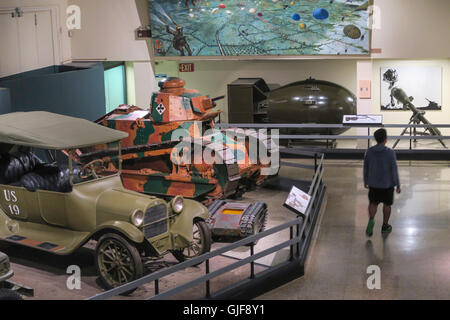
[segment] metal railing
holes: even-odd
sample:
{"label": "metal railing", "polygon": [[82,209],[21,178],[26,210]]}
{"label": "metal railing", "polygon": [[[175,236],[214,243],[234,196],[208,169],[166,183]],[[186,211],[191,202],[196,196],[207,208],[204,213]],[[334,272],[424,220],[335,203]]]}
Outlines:
{"label": "metal railing", "polygon": [[[344,159],[349,160],[363,160],[366,149],[359,144],[363,140],[367,140],[367,149],[371,147],[371,140],[374,138],[370,131],[377,128],[392,128],[403,129],[401,135],[388,135],[389,141],[388,146],[395,150],[398,160],[413,161],[448,161],[450,158],[450,152],[449,145],[446,140],[450,139],[450,136],[444,135],[436,128],[450,128],[450,124],[381,124],[373,125],[363,124],[354,125],[332,124],[253,124],[255,123],[231,124],[222,123],[215,125],[218,128],[231,130],[231,134],[236,129],[241,129],[248,133],[250,132],[246,130],[264,129],[266,131],[261,132],[262,136],[278,137],[285,147],[279,150],[281,156],[291,158],[305,158],[298,151],[311,151],[324,153],[326,158],[338,160]],[[355,135],[341,134],[335,135],[331,134],[333,130],[346,129],[350,128],[367,129],[367,134],[361,135]],[[325,134],[296,134],[295,129],[320,132]],[[425,143],[418,145],[414,144],[419,140],[424,141],[435,141],[440,143],[440,145]],[[433,134],[422,132],[417,132],[416,128],[430,128]],[[400,141],[409,141],[409,148],[405,148],[404,143],[400,148],[396,148]],[[358,142],[353,145],[350,143],[345,143],[339,144],[339,140]],[[274,133],[273,129],[281,130]],[[437,133],[441,135],[434,135]]]}
{"label": "metal railing", "polygon": [[[162,270],[152,273],[134,281],[108,291],[93,296],[88,300],[101,300],[113,297],[148,283],[154,283],[154,295],[146,298],[150,300],[164,299],[204,283],[205,289],[205,298],[214,298],[222,295],[228,290],[232,291],[242,285],[246,285],[264,276],[276,274],[282,267],[293,263],[297,265],[305,263],[310,242],[323,200],[325,189],[323,182],[323,164],[324,154],[305,152],[306,156],[314,159],[314,166],[307,167],[314,170],[314,175],[308,193],[312,197],[304,216],[298,216],[292,220],[257,234],[248,237],[192,259]],[[162,278],[204,262],[205,264],[205,273],[197,278],[162,292],[159,285]],[[248,278],[233,284],[216,292],[211,292],[211,280],[245,265],[250,265],[250,273]],[[240,259],[233,263],[212,271],[210,267],[210,260],[216,257],[222,256],[230,250],[250,245],[250,253],[248,257]],[[256,273],[255,269],[256,261],[285,248],[289,248],[289,260],[274,266],[266,266],[266,270]],[[287,230],[289,230],[289,239],[255,253],[254,242]],[[288,166],[299,167],[294,163],[284,163]]]}
{"label": "metal railing", "polygon": [[[334,129],[367,128],[367,135],[333,135],[329,134],[325,135],[315,134],[281,134],[273,135],[271,137],[288,140],[328,140],[368,140],[368,146],[370,146],[370,139],[374,138],[371,134],[371,128],[401,128],[405,129],[404,133],[399,136],[389,136],[389,139],[394,140],[410,140],[409,149],[412,150],[412,141],[423,140],[437,140],[437,141],[450,139],[450,136],[440,135],[425,135],[417,134],[416,128],[450,128],[450,124],[360,124],[354,125],[332,124],[262,124],[248,123],[236,124],[220,123],[215,126],[220,129],[232,129],[236,128],[245,129],[265,129],[269,130],[269,135],[271,129],[327,129],[330,131]],[[408,128],[409,130],[408,135],[405,134]]]}
{"label": "metal railing", "polygon": [[220,128],[243,128],[266,129],[289,128],[348,128],[355,127],[359,128],[363,127],[390,128],[415,128],[413,127],[420,128],[434,127],[439,128],[450,128],[450,124],[359,124],[355,125],[333,124],[313,124],[315,123],[307,124],[283,124],[253,123],[241,123],[243,124],[235,123],[219,123],[214,126]]}

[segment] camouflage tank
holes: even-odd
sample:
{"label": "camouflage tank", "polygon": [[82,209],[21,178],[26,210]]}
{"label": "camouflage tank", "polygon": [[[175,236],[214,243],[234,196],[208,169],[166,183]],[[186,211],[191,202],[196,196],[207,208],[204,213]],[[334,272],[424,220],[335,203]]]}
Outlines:
{"label": "camouflage tank", "polygon": [[[101,125],[126,132],[130,135],[122,141],[122,151],[123,167],[122,176],[125,188],[149,194],[173,197],[178,195],[199,200],[206,204],[235,195],[239,196],[247,190],[263,183],[269,176],[263,175],[261,169],[270,166],[250,157],[249,140],[258,138],[242,132],[238,134],[245,139],[238,139],[235,132],[214,130],[214,119],[222,112],[213,110],[216,101],[222,97],[212,99],[194,90],[184,89],[185,81],[178,78],[171,78],[159,83],[160,91],[153,94],[150,109],[144,109],[134,106],[122,105],[96,121]],[[264,146],[266,153],[270,154],[270,143],[266,138],[260,145]],[[204,161],[204,154],[213,155],[218,161]],[[174,158],[183,157],[189,161],[173,162]],[[182,148],[179,143],[184,141],[184,148],[189,145],[188,150]],[[200,154],[191,151],[194,150],[201,150]],[[178,136],[179,132],[184,132],[184,136]],[[117,170],[110,166],[107,170]]]}

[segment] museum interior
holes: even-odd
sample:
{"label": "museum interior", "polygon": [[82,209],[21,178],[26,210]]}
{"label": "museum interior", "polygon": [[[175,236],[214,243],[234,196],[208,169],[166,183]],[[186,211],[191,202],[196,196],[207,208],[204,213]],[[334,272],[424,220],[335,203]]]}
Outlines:
{"label": "museum interior", "polygon": [[171,300],[228,299],[281,300],[450,300],[450,0],[1,0],[0,7],[0,300],[117,300],[167,299]]}

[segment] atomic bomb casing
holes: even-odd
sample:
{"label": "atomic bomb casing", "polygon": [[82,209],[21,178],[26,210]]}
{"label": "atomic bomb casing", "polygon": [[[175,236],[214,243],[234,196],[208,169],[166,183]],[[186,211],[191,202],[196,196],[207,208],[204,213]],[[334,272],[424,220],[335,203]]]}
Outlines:
{"label": "atomic bomb casing", "polygon": [[[343,116],[356,114],[356,106],[357,98],[347,89],[335,83],[309,78],[309,79],[292,83],[271,91],[268,95],[267,103],[268,105],[268,118],[270,123],[289,123],[312,124],[342,124]],[[330,134],[334,135],[341,134],[349,128],[309,128],[307,129],[289,129],[289,134]]]}

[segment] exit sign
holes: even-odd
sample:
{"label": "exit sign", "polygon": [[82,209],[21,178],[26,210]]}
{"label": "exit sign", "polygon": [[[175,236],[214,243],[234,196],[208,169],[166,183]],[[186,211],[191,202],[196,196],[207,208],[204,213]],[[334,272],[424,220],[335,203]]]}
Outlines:
{"label": "exit sign", "polygon": [[179,72],[194,72],[194,63],[180,63],[179,66]]}

